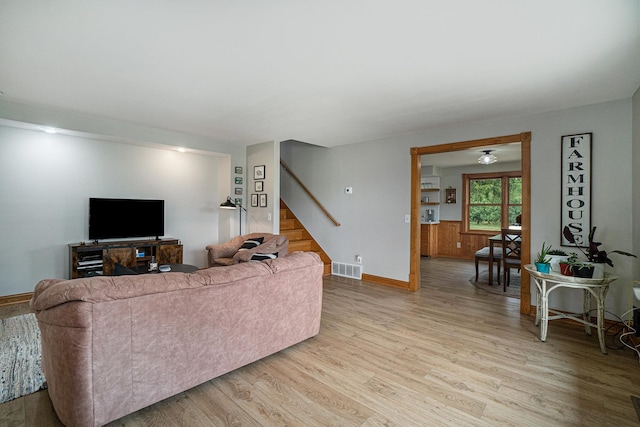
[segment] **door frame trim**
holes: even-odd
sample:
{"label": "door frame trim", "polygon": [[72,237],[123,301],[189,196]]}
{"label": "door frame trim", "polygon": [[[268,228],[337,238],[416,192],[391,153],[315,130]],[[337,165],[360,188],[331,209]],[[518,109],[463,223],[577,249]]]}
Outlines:
{"label": "door frame trim", "polygon": [[[410,258],[409,291],[416,291],[420,289],[420,204],[421,190],[420,186],[421,170],[421,155],[460,151],[473,148],[521,142],[522,200],[522,250],[521,255],[523,264],[529,263],[530,257],[530,180],[531,176],[530,157],[531,131],[517,134],[503,136],[420,147],[414,147],[410,148],[411,160],[411,183]],[[530,288],[524,285],[530,283],[529,274],[522,268],[521,278],[520,313],[532,314]]]}

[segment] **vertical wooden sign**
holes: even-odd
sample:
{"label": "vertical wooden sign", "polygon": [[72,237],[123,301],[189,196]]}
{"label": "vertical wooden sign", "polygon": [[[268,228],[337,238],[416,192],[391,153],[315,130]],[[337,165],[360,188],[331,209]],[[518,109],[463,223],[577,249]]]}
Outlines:
{"label": "vertical wooden sign", "polygon": [[562,235],[562,231],[567,225],[573,234],[577,244],[582,247],[588,245],[588,237],[591,226],[591,155],[592,133],[585,133],[581,134],[562,136],[562,153],[561,160],[562,164],[561,207],[561,246],[574,246]]}

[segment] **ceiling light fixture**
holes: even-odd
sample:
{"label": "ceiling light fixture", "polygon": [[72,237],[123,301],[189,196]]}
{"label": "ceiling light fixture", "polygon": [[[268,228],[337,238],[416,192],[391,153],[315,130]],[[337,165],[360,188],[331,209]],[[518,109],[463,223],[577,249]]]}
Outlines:
{"label": "ceiling light fixture", "polygon": [[479,157],[478,159],[478,163],[486,165],[495,163],[497,161],[497,157],[490,153],[494,150],[483,150],[484,154]]}
{"label": "ceiling light fixture", "polygon": [[46,133],[53,134],[57,133],[57,129],[49,127],[45,128],[44,129],[44,130]]}

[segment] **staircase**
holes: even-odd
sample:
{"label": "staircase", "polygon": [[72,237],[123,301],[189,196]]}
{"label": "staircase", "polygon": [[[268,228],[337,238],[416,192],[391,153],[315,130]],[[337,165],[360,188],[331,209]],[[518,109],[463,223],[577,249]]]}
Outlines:
{"label": "staircase", "polygon": [[331,260],[321,247],[318,244],[282,200],[280,200],[280,234],[286,236],[289,240],[289,244],[288,248],[289,252],[302,251],[308,251],[317,253],[320,257],[324,264],[324,275],[331,275]]}

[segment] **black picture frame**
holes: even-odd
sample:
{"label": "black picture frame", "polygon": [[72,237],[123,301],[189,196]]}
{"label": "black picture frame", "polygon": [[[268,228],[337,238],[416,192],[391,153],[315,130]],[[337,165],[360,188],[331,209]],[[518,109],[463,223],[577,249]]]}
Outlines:
{"label": "black picture frame", "polygon": [[254,207],[258,207],[258,194],[251,194],[251,206]]}
{"label": "black picture frame", "polygon": [[254,191],[259,192],[263,192],[264,190],[264,181],[255,181],[254,184]]}
{"label": "black picture frame", "polygon": [[242,206],[243,205],[242,200],[242,198],[235,198],[234,201],[235,204],[239,206]]}
{"label": "black picture frame", "polygon": [[267,194],[263,194],[265,193],[259,195],[259,206],[262,208],[266,208],[267,206]]}
{"label": "black picture frame", "polygon": [[571,135],[566,135],[561,137],[561,222],[560,233],[562,246],[574,246],[571,242],[567,241],[563,233],[564,227],[569,227],[578,246],[584,247],[588,246],[588,237],[591,227],[591,206],[592,184],[591,168],[592,156],[592,146],[593,136],[591,132]]}
{"label": "black picture frame", "polygon": [[236,195],[242,195],[243,193],[242,188],[240,187],[236,187],[234,193]]}
{"label": "black picture frame", "polygon": [[261,165],[257,166],[254,166],[254,180],[260,180],[265,179],[265,165]]}
{"label": "black picture frame", "polygon": [[242,174],[243,172],[243,167],[237,166],[235,168],[235,173],[238,174]]}
{"label": "black picture frame", "polygon": [[241,177],[235,177],[235,183],[236,185],[240,185],[243,184],[243,178]]}

